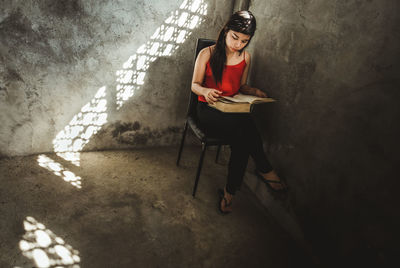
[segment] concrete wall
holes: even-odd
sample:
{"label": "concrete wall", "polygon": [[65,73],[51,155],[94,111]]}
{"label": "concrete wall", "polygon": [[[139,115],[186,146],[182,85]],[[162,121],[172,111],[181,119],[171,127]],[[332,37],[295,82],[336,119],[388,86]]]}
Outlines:
{"label": "concrete wall", "polygon": [[60,1],[43,0],[39,1],[2,1],[0,16],[0,155],[7,156],[56,151],[61,152],[173,144],[177,144],[185,116],[190,87],[195,41],[198,37],[215,38],[218,31],[232,11],[232,1],[198,0],[147,1],[141,0],[130,1],[126,0],[114,1],[109,0],[95,1],[86,0]]}
{"label": "concrete wall", "polygon": [[[266,142],[266,149],[273,165],[290,186],[289,199],[307,237],[319,255],[337,264],[345,259],[358,265],[385,262],[394,251],[392,245],[395,229],[399,222],[394,194],[395,161],[398,150],[399,123],[399,29],[398,2],[394,0],[364,0],[336,1],[252,0],[249,5],[258,20],[258,30],[249,48],[253,55],[251,82],[277,99],[277,103],[256,108],[256,116]],[[156,145],[177,144],[184,119],[192,69],[194,45],[197,37],[214,38],[232,10],[233,1],[199,0],[146,1],[142,0],[100,1],[3,1],[0,15],[0,157],[55,151],[61,152]],[[183,16],[184,12],[199,17],[199,25],[190,25],[194,18]],[[168,33],[171,25],[178,30]],[[183,29],[187,33],[179,37]]]}
{"label": "concrete wall", "polygon": [[395,252],[394,239],[399,221],[397,210],[398,201],[395,184],[398,174],[395,169],[398,160],[399,142],[399,109],[398,100],[400,96],[399,35],[399,3],[395,0],[305,1],[283,0],[253,0],[249,8],[257,17],[258,29],[250,47],[253,57],[251,83],[255,86],[266,90],[269,95],[277,99],[277,103],[261,107],[256,110],[259,125],[266,141],[266,149],[273,165],[291,187],[288,197],[307,239],[311,242],[315,252],[326,262],[323,266],[383,267],[374,265],[386,263]]}

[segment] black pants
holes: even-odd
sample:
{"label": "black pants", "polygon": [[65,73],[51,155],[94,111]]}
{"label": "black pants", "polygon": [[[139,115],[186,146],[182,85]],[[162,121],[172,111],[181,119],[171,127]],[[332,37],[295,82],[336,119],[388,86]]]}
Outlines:
{"label": "black pants", "polygon": [[228,173],[226,189],[230,194],[234,194],[241,186],[248,161],[249,155],[254,159],[258,171],[266,173],[273,169],[268,160],[263,150],[262,140],[254,123],[250,115],[246,113],[223,113],[207,105],[207,103],[198,101],[197,109],[197,113],[200,123],[207,135],[222,138],[228,141],[231,149],[231,153],[228,168]]}

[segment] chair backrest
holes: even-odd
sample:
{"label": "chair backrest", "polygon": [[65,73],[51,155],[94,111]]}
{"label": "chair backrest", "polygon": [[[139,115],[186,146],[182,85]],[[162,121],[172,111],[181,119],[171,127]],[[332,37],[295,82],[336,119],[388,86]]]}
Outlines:
{"label": "chair backrest", "polygon": [[[197,95],[191,91],[190,92],[189,103],[188,107],[187,116],[190,116],[197,120],[196,105],[197,107],[198,99],[198,95]],[[204,48],[215,44],[217,42],[214,40],[199,38],[197,41],[197,42],[194,61],[196,61],[196,59],[200,51]]]}

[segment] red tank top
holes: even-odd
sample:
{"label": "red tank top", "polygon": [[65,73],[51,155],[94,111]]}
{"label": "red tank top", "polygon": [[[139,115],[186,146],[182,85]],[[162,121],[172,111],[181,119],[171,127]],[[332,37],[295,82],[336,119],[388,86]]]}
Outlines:
{"label": "red tank top", "polygon": [[[204,80],[202,85],[203,87],[212,88],[222,91],[222,96],[233,96],[238,92],[241,85],[241,79],[246,65],[245,58],[240,63],[233,65],[226,65],[222,75],[222,81],[216,85],[213,77],[209,61],[207,62],[206,67]],[[206,102],[204,96],[199,95],[198,98],[199,101]]]}

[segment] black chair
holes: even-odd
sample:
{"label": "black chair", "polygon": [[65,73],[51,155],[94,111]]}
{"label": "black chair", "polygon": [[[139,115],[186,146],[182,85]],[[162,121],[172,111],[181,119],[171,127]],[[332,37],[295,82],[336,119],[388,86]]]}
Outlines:
{"label": "black chair", "polygon": [[[192,195],[195,196],[204,158],[206,149],[209,146],[218,146],[215,162],[217,162],[220,151],[221,145],[225,145],[229,143],[221,139],[207,136],[202,129],[198,121],[196,108],[198,101],[198,96],[190,90],[190,95],[186,121],[184,125],[184,129],[182,137],[177,160],[176,164],[178,167],[181,156],[188,127],[192,130],[196,138],[200,141],[202,146],[202,150],[198,165],[195,182]],[[216,43],[214,40],[204,39],[198,39],[196,48],[195,59],[196,60],[198,53],[204,48],[212,45]]]}

